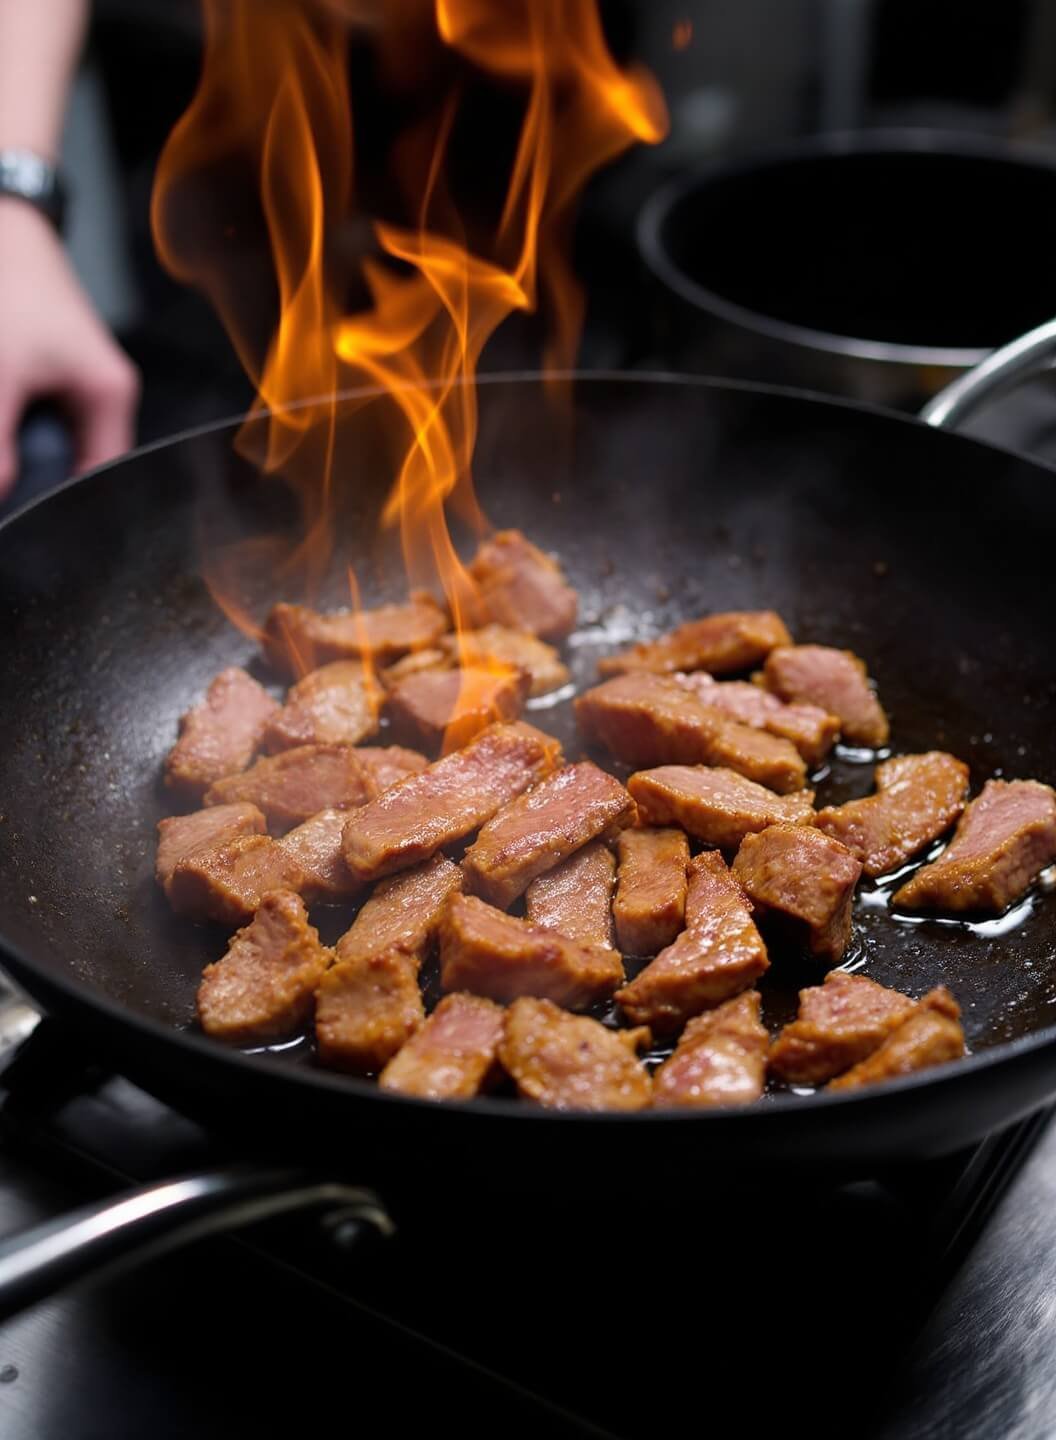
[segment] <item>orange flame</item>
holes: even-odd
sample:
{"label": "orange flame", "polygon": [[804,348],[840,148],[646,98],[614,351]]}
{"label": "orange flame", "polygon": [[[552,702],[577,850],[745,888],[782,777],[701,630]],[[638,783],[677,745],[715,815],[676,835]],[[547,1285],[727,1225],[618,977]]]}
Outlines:
{"label": "orange flame", "polygon": [[[445,517],[451,507],[481,532],[486,528],[470,483],[478,416],[473,380],[484,344],[510,313],[544,308],[550,321],[546,367],[572,366],[584,307],[564,250],[572,204],[591,173],[636,140],[655,143],[666,133],[666,113],[658,87],[644,71],[619,69],[607,49],[594,0],[203,0],[207,23],[204,68],[198,92],[170,138],[159,165],[153,204],[154,235],[161,259],[176,276],[205,290],[224,320],[258,393],[257,413],[268,413],[265,468],[300,477],[307,510],[299,559],[321,574],[331,553],[330,491],[337,390],[351,378],[371,380],[389,397],[406,446],[382,521],[399,528],[410,585],[444,589],[458,631],[471,623],[473,586],[455,551]],[[390,159],[407,193],[422,197],[411,223],[376,222],[374,231],[383,259],[362,262],[372,306],[356,314],[342,314],[327,246],[328,232],[351,208],[353,140],[346,49],[350,26],[369,27],[392,74],[429,51],[415,39],[425,34],[455,76],[438,109],[399,136]],[[459,99],[459,68],[526,96],[500,217],[490,234],[468,241],[466,225],[447,189],[445,166]],[[271,242],[279,320],[263,351],[253,330],[250,279],[239,273],[239,253],[222,227],[188,216],[193,185],[250,163]],[[231,556],[210,572],[229,615],[244,613],[231,594]]]}

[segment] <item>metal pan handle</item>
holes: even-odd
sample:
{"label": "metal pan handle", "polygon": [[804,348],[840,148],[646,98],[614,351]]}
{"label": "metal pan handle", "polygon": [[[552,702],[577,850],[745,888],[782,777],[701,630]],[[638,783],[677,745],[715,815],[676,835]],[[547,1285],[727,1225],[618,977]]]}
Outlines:
{"label": "metal pan handle", "polygon": [[932,398],[920,411],[920,418],[926,423],[937,428],[955,430],[983,403],[997,396],[1022,380],[1043,371],[1056,360],[1056,319],[1038,327],[995,351],[977,366],[958,378]]}
{"label": "metal pan handle", "polygon": [[83,1277],[152,1256],[201,1238],[301,1209],[325,1208],[329,1225],[344,1246],[354,1241],[365,1229],[389,1236],[395,1227],[377,1196],[367,1190],[330,1181],[321,1181],[293,1171],[232,1167],[201,1172],[126,1192],[118,1198],[90,1205],[0,1242],[0,1321]]}

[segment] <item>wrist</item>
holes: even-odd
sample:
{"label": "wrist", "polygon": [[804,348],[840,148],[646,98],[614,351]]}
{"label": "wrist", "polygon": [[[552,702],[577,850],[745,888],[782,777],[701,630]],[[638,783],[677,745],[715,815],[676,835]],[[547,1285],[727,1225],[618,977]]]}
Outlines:
{"label": "wrist", "polygon": [[0,194],[0,238],[6,243],[22,242],[28,245],[51,245],[59,243],[59,237],[52,222],[40,209],[20,197]]}

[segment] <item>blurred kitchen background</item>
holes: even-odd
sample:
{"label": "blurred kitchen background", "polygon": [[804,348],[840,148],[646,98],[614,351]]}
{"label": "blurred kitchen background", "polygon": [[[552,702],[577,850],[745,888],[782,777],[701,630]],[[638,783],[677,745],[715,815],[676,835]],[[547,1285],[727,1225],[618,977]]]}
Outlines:
{"label": "blurred kitchen background", "polygon": [[[688,369],[790,380],[911,409],[949,374],[918,352],[890,387],[850,361],[816,363],[818,346],[776,347],[749,327],[730,344],[730,327],[696,303],[695,290],[719,280],[740,308],[756,309],[755,281],[765,278],[763,311],[795,326],[817,326],[812,305],[824,316],[820,330],[854,335],[873,323],[854,303],[868,294],[891,333],[856,338],[983,350],[1056,313],[1056,277],[1048,279],[1056,226],[1056,0],[602,0],[605,27],[616,57],[646,63],[661,81],[671,113],[671,135],[657,148],[639,147],[596,180],[583,201],[576,260],[591,301],[581,358],[586,367]],[[141,368],[145,383],[139,438],[146,442],[244,409],[251,392],[208,304],[165,277],[154,256],[147,215],[154,166],[163,140],[193,91],[199,68],[200,26],[196,0],[96,0],[92,40],[71,104],[64,157],[74,193],[69,241],[75,263],[97,304]],[[847,132],[874,132],[872,143],[911,128],[913,144],[973,152],[955,173],[903,175],[902,168],[820,174],[802,184],[799,170],[735,186],[691,220],[657,221],[654,228],[689,279],[689,300],[642,259],[642,210],[666,182],[746,161],[762,148]],[[1009,402],[1010,422],[998,438],[1056,457],[1056,398],[1044,380]],[[513,325],[499,334],[483,360],[486,368],[532,365],[538,358],[531,337]],[[369,75],[369,58],[352,64],[358,136],[370,136],[371,88],[356,85],[355,63]],[[1027,156],[1019,184],[1003,175],[1004,146]],[[352,221],[347,244],[368,244],[369,228]],[[742,257],[744,274],[729,276],[730,255]],[[820,276],[829,287],[823,297],[812,292]],[[356,153],[360,178],[370,158]]]}

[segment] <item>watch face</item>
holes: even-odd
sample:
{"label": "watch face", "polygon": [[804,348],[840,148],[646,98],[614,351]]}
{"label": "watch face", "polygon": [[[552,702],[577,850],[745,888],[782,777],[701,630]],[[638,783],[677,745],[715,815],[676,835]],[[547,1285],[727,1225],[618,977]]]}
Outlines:
{"label": "watch face", "polygon": [[0,195],[8,195],[20,198],[34,205],[58,223],[61,219],[64,203],[63,188],[55,166],[43,157],[25,150],[0,150]]}

